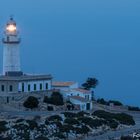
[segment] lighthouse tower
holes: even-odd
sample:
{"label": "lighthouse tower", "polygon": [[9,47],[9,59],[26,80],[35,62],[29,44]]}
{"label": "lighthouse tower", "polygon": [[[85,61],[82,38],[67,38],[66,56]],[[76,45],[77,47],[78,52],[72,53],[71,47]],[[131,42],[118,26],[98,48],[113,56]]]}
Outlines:
{"label": "lighthouse tower", "polygon": [[2,40],[4,46],[3,49],[3,75],[8,76],[18,76],[22,75],[21,69],[20,66],[20,56],[19,52],[20,53],[19,49],[20,40],[17,29],[16,24],[16,23],[12,17],[11,17],[9,21],[7,22],[4,33],[4,36]]}

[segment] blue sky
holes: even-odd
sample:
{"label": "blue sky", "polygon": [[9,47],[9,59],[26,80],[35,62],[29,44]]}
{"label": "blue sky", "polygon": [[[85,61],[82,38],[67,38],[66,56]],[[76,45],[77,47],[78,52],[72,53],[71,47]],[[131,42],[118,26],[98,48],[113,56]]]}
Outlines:
{"label": "blue sky", "polygon": [[[0,36],[2,39],[3,30],[5,22],[7,21],[10,15],[14,15],[18,25],[22,39],[21,48],[21,59],[23,71],[27,73],[51,73],[56,80],[72,80],[79,81],[81,84],[89,75],[98,78],[100,83],[96,90],[96,97],[103,97],[107,99],[117,99],[122,101],[127,104],[138,105],[140,106],[139,100],[140,96],[140,33],[140,1],[138,0],[85,0],[35,0],[26,0],[22,1],[16,0],[8,1],[10,0],[1,0],[0,5]],[[0,68],[2,72],[2,44],[1,42],[0,53]]]}

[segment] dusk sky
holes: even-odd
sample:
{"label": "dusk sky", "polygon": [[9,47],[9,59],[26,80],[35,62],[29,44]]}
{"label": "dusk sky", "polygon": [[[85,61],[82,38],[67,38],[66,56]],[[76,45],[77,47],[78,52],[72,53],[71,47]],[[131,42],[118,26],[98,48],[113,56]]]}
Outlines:
{"label": "dusk sky", "polygon": [[[127,104],[140,106],[140,28],[140,0],[11,0],[13,1],[5,0],[0,0],[0,37],[2,38],[5,23],[6,23],[10,15],[14,15],[15,21],[16,19],[22,40],[21,47],[21,64],[22,70],[26,73],[52,74],[55,80],[77,81],[81,83],[85,81],[87,77],[95,77],[99,80],[99,84],[96,89],[95,92],[96,97],[102,97],[106,99],[112,99],[119,100]],[[0,69],[2,74],[2,52],[3,46],[1,42],[0,47]]]}

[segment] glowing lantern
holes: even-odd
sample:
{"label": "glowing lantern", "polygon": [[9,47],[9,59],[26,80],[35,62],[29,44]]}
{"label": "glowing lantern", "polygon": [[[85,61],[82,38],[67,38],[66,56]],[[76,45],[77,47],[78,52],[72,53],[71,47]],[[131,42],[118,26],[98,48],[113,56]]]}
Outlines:
{"label": "glowing lantern", "polygon": [[12,24],[8,24],[10,25],[7,25],[6,30],[9,32],[15,32],[16,30],[16,26]]}

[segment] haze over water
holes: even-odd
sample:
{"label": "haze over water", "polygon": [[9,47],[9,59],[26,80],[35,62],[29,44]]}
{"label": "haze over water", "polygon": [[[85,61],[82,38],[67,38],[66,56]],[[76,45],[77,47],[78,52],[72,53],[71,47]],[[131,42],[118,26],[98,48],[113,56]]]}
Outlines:
{"label": "haze over water", "polygon": [[[93,76],[97,78],[101,84],[95,89],[96,97],[103,97],[107,99],[114,99],[119,100],[127,104],[136,105],[140,105],[139,99],[140,99],[140,0],[64,0],[26,0],[22,1],[16,0],[8,1],[10,0],[1,0],[0,5],[0,36],[2,39],[3,28],[10,15],[14,15],[20,31],[22,40],[21,47],[21,58],[22,70],[27,73],[51,73],[56,80],[71,80],[78,81],[81,83],[89,76]],[[2,72],[2,44],[1,42],[0,53],[0,69]]]}

